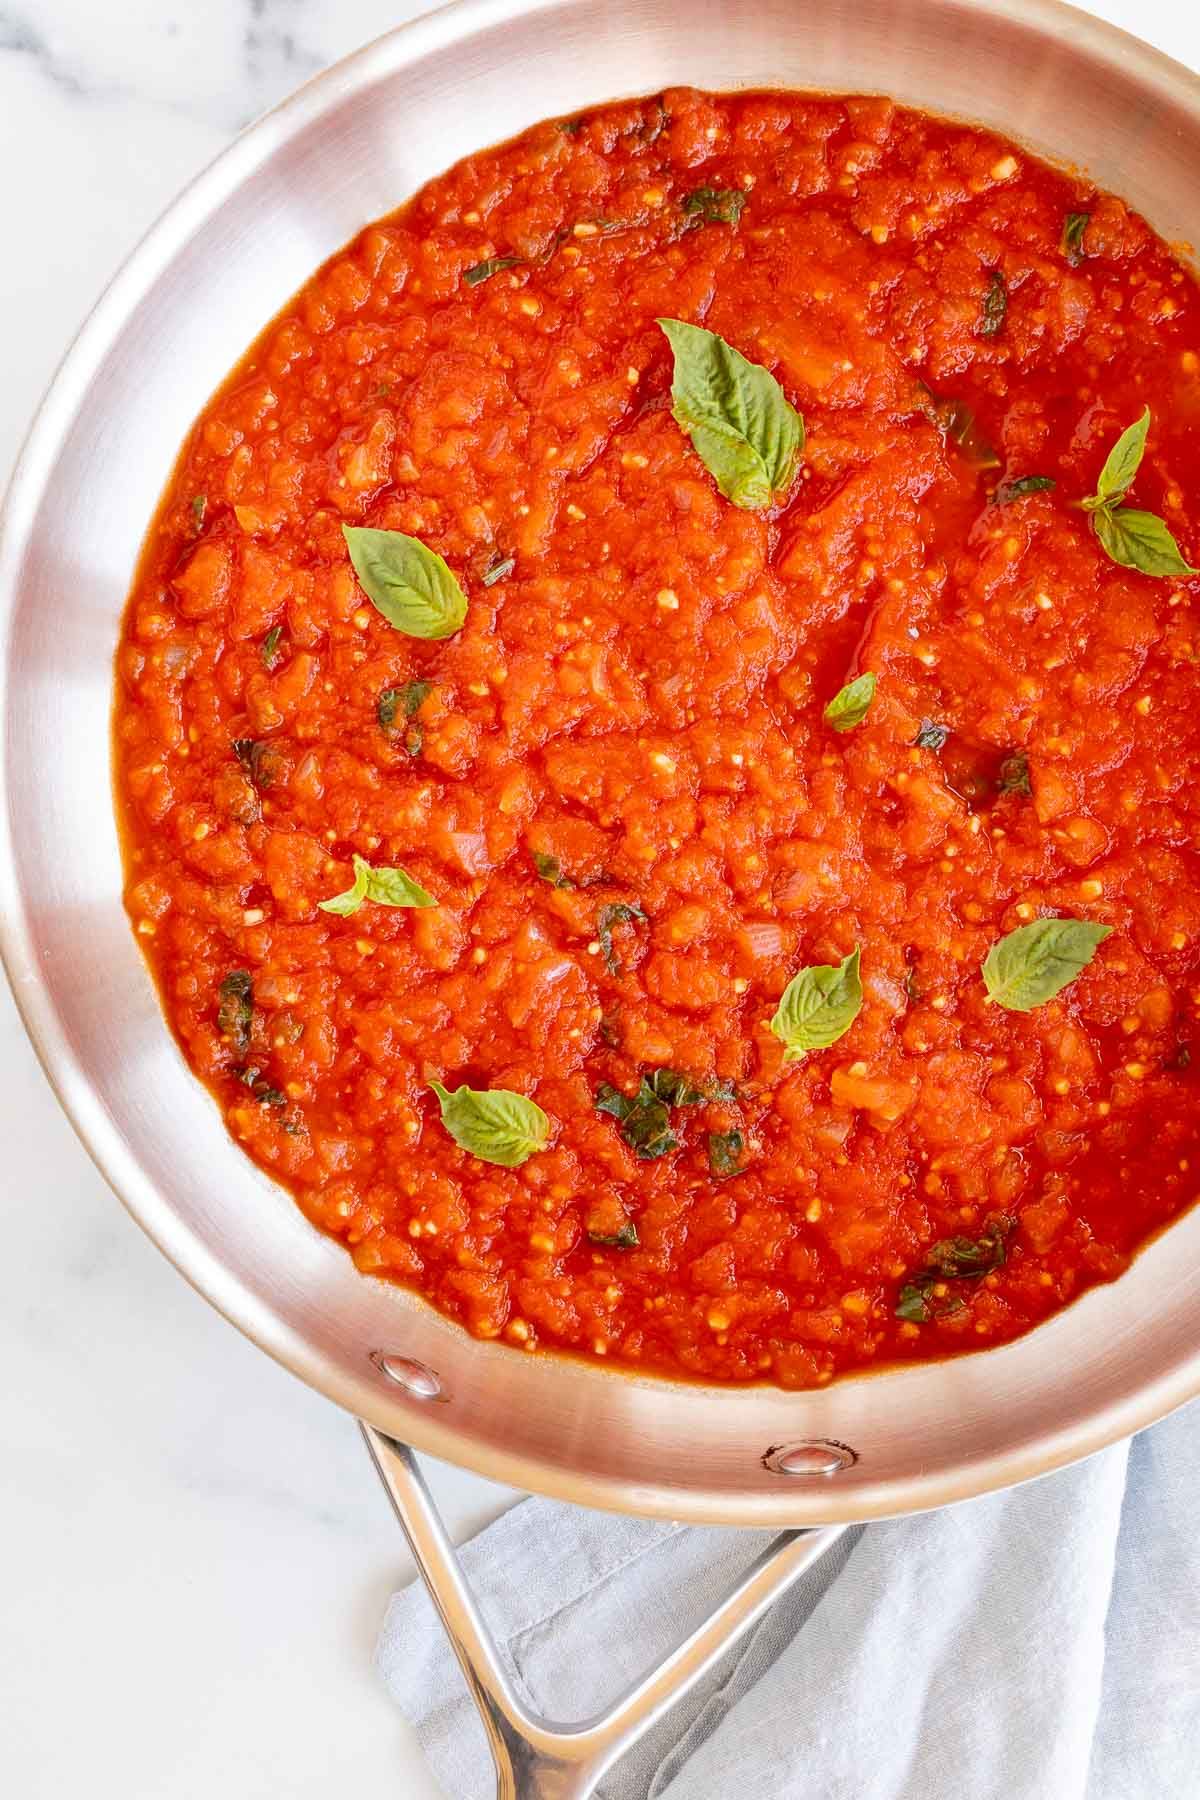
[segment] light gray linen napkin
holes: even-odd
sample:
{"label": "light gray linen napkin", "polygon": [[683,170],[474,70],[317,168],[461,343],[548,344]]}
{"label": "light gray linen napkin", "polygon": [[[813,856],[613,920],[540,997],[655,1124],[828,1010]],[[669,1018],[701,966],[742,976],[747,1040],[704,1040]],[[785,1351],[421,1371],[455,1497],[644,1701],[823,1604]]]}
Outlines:
{"label": "light gray linen napkin", "polygon": [[[744,1793],[772,1800],[1194,1800],[1200,1795],[1200,1402],[1136,1438],[1033,1485],[917,1517],[851,1531],[666,1720],[616,1766],[598,1791],[607,1800],[727,1800]],[[569,1721],[603,1706],[708,1613],[772,1534],[631,1520],[533,1498],[518,1505],[465,1546],[463,1565],[525,1697],[542,1712]],[[415,1728],[449,1800],[491,1800],[494,1790],[488,1749],[459,1671],[424,1591],[418,1583],[393,1598],[382,1629],[377,1660],[387,1686]]]}

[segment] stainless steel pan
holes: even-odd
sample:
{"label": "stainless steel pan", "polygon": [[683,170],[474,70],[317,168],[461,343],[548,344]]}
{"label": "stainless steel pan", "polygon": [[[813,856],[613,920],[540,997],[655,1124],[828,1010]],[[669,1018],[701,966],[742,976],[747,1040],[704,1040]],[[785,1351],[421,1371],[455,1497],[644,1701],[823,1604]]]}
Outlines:
{"label": "stainless steel pan", "polygon": [[[1200,1210],[1179,1222],[1115,1285],[1097,1290],[1022,1342],[965,1359],[848,1382],[815,1393],[685,1388],[475,1342],[405,1292],[365,1279],[236,1148],[172,1042],[123,914],[107,752],[111,657],[130,572],[167,471],[194,415],[248,342],[323,258],[449,163],[548,114],[675,83],[874,91],[993,125],[1045,154],[1077,164],[1133,202],[1169,240],[1200,236],[1200,80],[1131,39],[1052,0],[657,0],[466,0],[385,38],[329,71],[251,129],[179,198],[116,278],[64,362],[21,457],[0,530],[4,808],[0,852],[4,955],[17,999],[48,1074],[94,1159],[138,1220],[192,1283],[266,1351],[359,1417],[491,1721],[503,1793],[583,1795],[623,1744],[849,1522],[940,1505],[1052,1470],[1147,1424],[1200,1390]],[[793,1528],[712,1624],[606,1722],[558,1733],[523,1717],[495,1664],[404,1445],[415,1445],[497,1479],[595,1506],[694,1520]]]}

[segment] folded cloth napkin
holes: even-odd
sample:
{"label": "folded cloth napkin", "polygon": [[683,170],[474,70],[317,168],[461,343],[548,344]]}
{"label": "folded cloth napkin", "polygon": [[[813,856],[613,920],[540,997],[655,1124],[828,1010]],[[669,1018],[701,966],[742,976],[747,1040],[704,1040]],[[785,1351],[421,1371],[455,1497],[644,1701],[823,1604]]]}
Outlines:
{"label": "folded cloth napkin", "polygon": [[[603,1800],[726,1800],[743,1793],[778,1800],[1189,1800],[1200,1794],[1200,1402],[1135,1438],[1044,1480],[977,1501],[851,1531],[600,1785]],[[551,1717],[572,1721],[600,1709],[707,1614],[773,1534],[629,1519],[530,1498],[480,1533],[462,1552],[466,1573],[527,1701]],[[492,1800],[494,1786],[487,1746],[459,1670],[420,1583],[393,1597],[377,1656],[387,1686],[413,1724],[449,1800]]]}

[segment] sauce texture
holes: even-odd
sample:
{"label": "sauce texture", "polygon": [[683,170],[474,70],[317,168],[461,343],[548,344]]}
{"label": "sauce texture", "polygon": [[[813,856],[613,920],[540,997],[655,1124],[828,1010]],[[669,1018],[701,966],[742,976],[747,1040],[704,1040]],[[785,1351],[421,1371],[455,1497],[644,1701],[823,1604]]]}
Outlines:
{"label": "sauce texture", "polygon": [[[1081,509],[1117,436],[1149,406],[1152,423],[1130,502],[1163,518],[1189,561],[1200,556],[1200,311],[1192,278],[1138,215],[991,134],[870,99],[679,91],[551,123],[461,163],[326,264],[267,330],[198,420],[150,532],[116,656],[115,770],[132,918],[180,1045],[240,1143],[369,1274],[411,1286],[477,1336],[695,1378],[818,1386],[843,1372],[1001,1344],[1124,1269],[1136,1248],[1200,1194],[1194,1051],[1200,1054],[1200,737],[1195,579],[1152,577],[1110,559]],[[729,504],[671,413],[672,361],[659,317],[701,323],[776,376],[807,435],[790,491],[759,511]],[[407,532],[443,556],[469,601],[462,630],[437,642],[403,635],[368,601],[347,556],[343,524]],[[1090,964],[1054,998],[1024,1014],[988,1002],[980,965],[1005,933],[1050,914],[1112,926]],[[551,1120],[550,1145],[513,1169],[478,1161],[443,1126],[431,1082],[529,1095]],[[789,1063],[768,1022],[798,969],[839,963],[858,947],[864,1004],[840,1040]],[[631,1097],[663,1070],[688,1078],[689,1104],[663,1104],[672,1147],[640,1158],[600,1090]],[[352,855],[407,871],[437,905],[318,910],[353,882]],[[869,670],[878,684],[864,721],[839,732],[822,715],[839,688]]]}

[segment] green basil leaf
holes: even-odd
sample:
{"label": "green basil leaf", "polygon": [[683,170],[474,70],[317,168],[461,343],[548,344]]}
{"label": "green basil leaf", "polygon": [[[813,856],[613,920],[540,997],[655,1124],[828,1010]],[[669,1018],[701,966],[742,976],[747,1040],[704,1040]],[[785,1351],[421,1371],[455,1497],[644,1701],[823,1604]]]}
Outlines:
{"label": "green basil leaf", "polygon": [[1190,576],[1200,572],[1186,563],[1173,536],[1165,522],[1152,513],[1124,507],[1110,507],[1106,505],[1092,511],[1092,527],[1102,547],[1111,560],[1119,565],[1135,569],[1149,576],[1168,577]]}
{"label": "green basil leaf", "polygon": [[735,1129],[725,1133],[710,1133],[708,1137],[708,1154],[710,1170],[715,1179],[726,1179],[742,1172],[742,1156],[744,1149],[744,1137],[740,1130]]}
{"label": "green basil leaf", "polygon": [[785,1063],[800,1058],[809,1051],[827,1048],[843,1036],[860,1012],[863,998],[860,976],[860,951],[858,947],[837,966],[815,965],[801,971],[787,984],[769,1027],[785,1046]]}
{"label": "green basil leaf", "polygon": [[246,970],[239,969],[230,972],[221,982],[218,991],[217,1027],[221,1036],[243,1051],[249,1046],[254,1005],[252,975]]}
{"label": "green basil leaf", "polygon": [[430,908],[438,904],[435,898],[401,868],[375,868],[359,855],[353,854],[354,882],[350,888],[337,895],[318,903],[319,909],[340,916],[354,915],[367,898],[380,905],[401,908]]}
{"label": "green basil leaf", "polygon": [[483,586],[488,587],[505,578],[514,571],[516,560],[515,556],[497,551],[491,557],[480,578]]}
{"label": "green basil leaf", "polygon": [[191,497],[190,508],[195,532],[197,536],[203,528],[207,507],[207,496],[201,492]]}
{"label": "green basil leaf", "polygon": [[531,853],[537,874],[556,889],[572,889],[576,884],[563,873],[560,858],[537,851]]}
{"label": "green basil leaf", "polygon": [[[432,689],[430,681],[412,681],[399,687],[384,689],[379,696],[376,709],[379,725],[389,735],[395,735],[394,728],[399,714],[410,720],[417,713]],[[418,728],[415,733],[417,737],[421,736]]]}
{"label": "green basil leaf", "polygon": [[747,201],[745,191],[734,189],[714,189],[710,185],[693,190],[681,199],[681,210],[700,224],[719,222],[736,226]]}
{"label": "green basil leaf", "polygon": [[981,471],[999,467],[1001,459],[978,425],[973,411],[965,402],[948,397],[940,399],[922,382],[917,383],[917,402],[919,407],[944,435],[958,446],[965,459],[972,467]]}
{"label": "green basil leaf", "polygon": [[678,1140],[671,1129],[670,1112],[672,1107],[700,1104],[709,1098],[731,1098],[720,1083],[714,1083],[711,1096],[684,1075],[672,1070],[658,1069],[648,1078],[642,1077],[636,1096],[626,1096],[606,1082],[597,1089],[594,1104],[597,1111],[610,1114],[620,1122],[622,1138],[641,1160],[653,1160],[677,1148]]}
{"label": "green basil leaf", "polygon": [[604,961],[610,973],[617,975],[622,974],[622,966],[613,946],[612,929],[615,924],[624,922],[645,921],[647,916],[637,904],[613,903],[601,907],[598,916],[597,935]]}
{"label": "green basil leaf", "polygon": [[825,707],[823,717],[837,732],[845,732],[861,724],[866,717],[874,697],[878,678],[873,672],[867,672],[844,686]]}
{"label": "green basil leaf", "polygon": [[453,1094],[435,1081],[429,1085],[439,1101],[443,1125],[460,1147],[483,1161],[509,1168],[519,1167],[532,1155],[546,1148],[550,1133],[550,1119],[536,1103],[521,1095],[502,1089],[477,1091],[461,1085]]}
{"label": "green basil leaf", "polygon": [[1007,504],[1033,493],[1053,490],[1057,486],[1054,478],[1037,475],[1030,475],[999,484],[993,497],[993,503],[999,505]]}
{"label": "green basil leaf", "polygon": [[526,259],[516,256],[505,256],[486,259],[464,270],[462,276],[463,280],[470,286],[478,285],[500,272],[521,265]]}
{"label": "green basil leaf", "polygon": [[282,659],[280,649],[283,627],[277,624],[268,631],[260,647],[260,657],[263,667],[272,673]]}
{"label": "green basil leaf", "polygon": [[344,524],[342,529],[356,575],[368,597],[388,622],[407,635],[425,639],[441,639],[455,634],[463,625],[467,610],[466,596],[443,559],[414,537],[395,531],[356,527]]}
{"label": "green basil leaf", "polygon": [[607,1234],[591,1231],[586,1232],[588,1239],[593,1245],[622,1249],[635,1248],[639,1246],[639,1237],[636,1224],[632,1221],[626,1221],[615,1234]]}
{"label": "green basil leaf", "polygon": [[742,509],[763,509],[790,487],[804,442],[804,423],[771,373],[748,360],[714,332],[679,320],[660,318],[657,322],[670,342],[674,361],[672,392],[673,414],[725,497]]}
{"label": "green basil leaf", "polygon": [[1146,406],[1141,417],[1121,433],[1112,447],[1100,472],[1095,495],[1083,503],[1088,510],[1118,503],[1123,500],[1137,472],[1143,458],[1151,416],[1150,409]]}
{"label": "green basil leaf", "polygon": [[926,748],[939,753],[950,736],[950,728],[943,724],[928,720],[923,720],[914,741],[914,747]]}
{"label": "green basil leaf", "polygon": [[1071,918],[1042,918],[1010,932],[990,949],[981,969],[990,1000],[1010,1010],[1027,1012],[1055,997],[1090,963],[1099,944],[1111,933],[1112,927]]}
{"label": "green basil leaf", "polygon": [[1025,752],[1015,752],[1005,758],[1001,764],[997,786],[1000,793],[1015,793],[1026,796],[1032,794],[1028,757]]}
{"label": "green basil leaf", "polygon": [[1065,218],[1060,247],[1069,266],[1076,267],[1085,260],[1084,237],[1091,215],[1087,213],[1068,213]]}
{"label": "green basil leaf", "polygon": [[1000,270],[992,270],[989,276],[989,282],[982,301],[978,335],[985,338],[993,337],[999,334],[1005,322],[1008,303],[1006,283]]}

